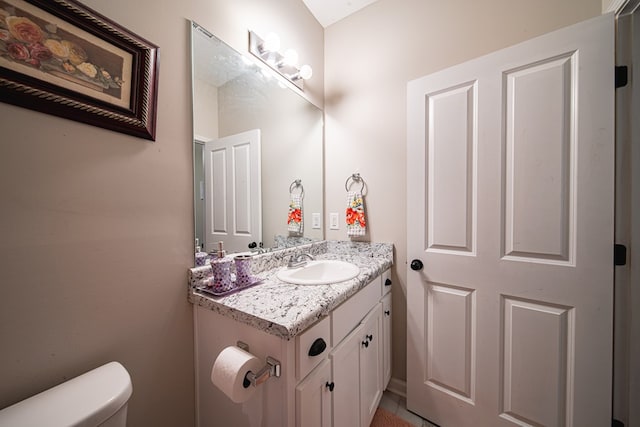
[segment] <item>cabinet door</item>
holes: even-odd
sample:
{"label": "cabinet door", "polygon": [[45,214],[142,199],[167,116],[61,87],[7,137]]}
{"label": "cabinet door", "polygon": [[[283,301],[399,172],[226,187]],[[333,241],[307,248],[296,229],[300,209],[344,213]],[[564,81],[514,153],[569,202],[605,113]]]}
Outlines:
{"label": "cabinet door", "polygon": [[391,353],[392,342],[391,338],[392,324],[391,308],[392,298],[392,294],[388,292],[382,300],[382,333],[383,337],[382,344],[382,349],[383,359],[382,368],[383,390],[386,389],[391,377]]}
{"label": "cabinet door", "polygon": [[360,426],[360,350],[363,338],[363,325],[360,325],[350,334],[334,349],[330,355],[333,376],[335,387],[332,394],[333,404],[333,424],[335,427]]}
{"label": "cabinet door", "polygon": [[360,387],[361,427],[367,427],[370,425],[382,395],[383,388],[382,383],[382,349],[383,345],[382,324],[382,315],[381,304],[379,303],[365,318],[362,323],[360,354]]}
{"label": "cabinet door", "polygon": [[300,383],[296,388],[296,426],[313,427],[331,427],[331,414],[332,410],[331,393],[331,367],[329,361],[325,360]]}

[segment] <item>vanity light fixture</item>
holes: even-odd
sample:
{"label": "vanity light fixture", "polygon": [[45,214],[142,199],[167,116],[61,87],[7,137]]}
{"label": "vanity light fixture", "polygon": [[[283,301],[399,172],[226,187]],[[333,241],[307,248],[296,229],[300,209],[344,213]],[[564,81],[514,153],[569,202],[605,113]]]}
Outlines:
{"label": "vanity light fixture", "polygon": [[280,39],[275,33],[271,33],[263,39],[254,32],[249,30],[249,52],[298,88],[303,90],[303,81],[312,77],[312,68],[308,65],[298,66],[298,53],[292,49],[287,49],[283,54],[279,52],[280,46]]}

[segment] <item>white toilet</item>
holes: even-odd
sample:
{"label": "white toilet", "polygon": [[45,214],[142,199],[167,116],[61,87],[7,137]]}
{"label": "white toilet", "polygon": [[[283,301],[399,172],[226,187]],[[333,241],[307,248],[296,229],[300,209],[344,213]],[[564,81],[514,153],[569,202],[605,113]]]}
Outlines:
{"label": "white toilet", "polygon": [[132,393],[132,386],[129,374],[125,368],[118,362],[111,362],[29,398],[15,404],[0,411],[0,427],[39,427],[43,426],[54,427],[126,427],[126,421],[127,403]]}

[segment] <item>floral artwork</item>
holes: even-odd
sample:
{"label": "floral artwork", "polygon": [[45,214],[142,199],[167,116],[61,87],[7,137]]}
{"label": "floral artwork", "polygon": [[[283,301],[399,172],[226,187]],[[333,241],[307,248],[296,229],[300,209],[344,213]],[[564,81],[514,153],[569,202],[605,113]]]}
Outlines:
{"label": "floral artwork", "polygon": [[0,57],[17,64],[22,64],[99,92],[111,92],[115,98],[119,98],[124,81],[122,77],[124,63],[123,58],[58,27],[55,23],[47,22],[11,5],[5,1],[0,1]]}
{"label": "floral artwork", "polygon": [[130,133],[153,139],[155,130],[155,109],[157,81],[157,47],[131,33],[74,0],[0,0],[0,98],[5,102],[81,121],[103,127]]}
{"label": "floral artwork", "polygon": [[349,192],[347,200],[346,216],[347,230],[347,235],[364,235],[366,224],[363,200],[362,195],[357,192]]}

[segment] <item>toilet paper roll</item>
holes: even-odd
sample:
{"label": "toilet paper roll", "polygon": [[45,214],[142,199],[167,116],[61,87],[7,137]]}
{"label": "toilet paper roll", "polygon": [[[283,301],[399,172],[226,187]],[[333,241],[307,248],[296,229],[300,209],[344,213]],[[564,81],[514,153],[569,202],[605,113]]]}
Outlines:
{"label": "toilet paper roll", "polygon": [[245,388],[243,384],[246,374],[251,370],[255,375],[261,368],[262,363],[258,358],[238,347],[234,346],[224,348],[216,359],[213,366],[211,374],[211,379],[212,383],[228,396],[234,403],[242,403],[249,399],[257,388],[251,385]]}

